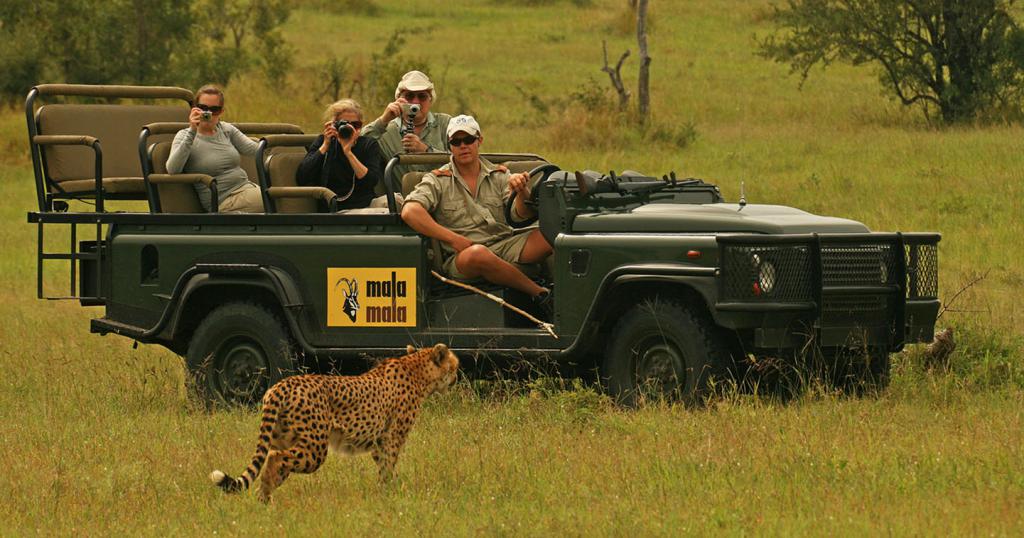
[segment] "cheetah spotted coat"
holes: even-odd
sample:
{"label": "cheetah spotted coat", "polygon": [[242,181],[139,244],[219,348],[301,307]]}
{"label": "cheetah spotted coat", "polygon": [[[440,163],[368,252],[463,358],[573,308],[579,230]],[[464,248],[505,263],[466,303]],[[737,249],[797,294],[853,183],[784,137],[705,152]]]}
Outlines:
{"label": "cheetah spotted coat", "polygon": [[387,359],[363,375],[356,376],[303,375],[286,378],[274,385],[264,396],[259,440],[252,461],[241,476],[233,478],[218,470],[211,472],[210,479],[227,493],[247,490],[257,477],[261,477],[260,499],[268,502],[272,493],[292,473],[313,473],[326,459],[328,449],[348,455],[370,452],[379,469],[381,481],[386,481],[392,476],[399,453],[426,397],[452,384],[456,378],[460,360],[443,344],[417,350],[409,346],[405,357]]}

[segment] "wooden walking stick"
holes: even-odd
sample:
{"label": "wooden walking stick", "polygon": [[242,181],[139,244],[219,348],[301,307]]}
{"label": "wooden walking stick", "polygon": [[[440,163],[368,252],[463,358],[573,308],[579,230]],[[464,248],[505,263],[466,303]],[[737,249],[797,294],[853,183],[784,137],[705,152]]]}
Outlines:
{"label": "wooden walking stick", "polygon": [[446,277],[433,270],[431,270],[432,275],[445,283],[460,287],[485,297],[523,316],[546,331],[553,337],[559,339],[553,330],[553,324],[544,322],[515,306],[510,304],[503,299],[472,286]]}

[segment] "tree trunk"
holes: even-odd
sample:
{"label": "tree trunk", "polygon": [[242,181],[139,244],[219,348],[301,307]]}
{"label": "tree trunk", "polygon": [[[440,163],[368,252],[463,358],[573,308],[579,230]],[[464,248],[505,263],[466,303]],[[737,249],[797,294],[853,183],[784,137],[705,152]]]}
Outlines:
{"label": "tree trunk", "polygon": [[647,44],[646,23],[648,0],[638,0],[637,7],[637,35],[640,60],[638,83],[639,120],[642,125],[646,123],[649,113],[649,103],[650,99],[649,90],[649,68],[651,60],[648,54]]}
{"label": "tree trunk", "polygon": [[967,35],[973,30],[971,18],[975,13],[969,13],[959,1],[943,0],[943,11],[944,41],[948,71],[948,84],[939,96],[941,112],[945,122],[956,122],[974,119],[977,107],[977,77],[974,51],[972,50],[973,36]]}

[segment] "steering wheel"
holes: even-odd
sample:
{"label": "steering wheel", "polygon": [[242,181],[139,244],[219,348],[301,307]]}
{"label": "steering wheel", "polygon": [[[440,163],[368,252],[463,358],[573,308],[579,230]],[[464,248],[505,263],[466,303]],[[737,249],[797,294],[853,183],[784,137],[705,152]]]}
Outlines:
{"label": "steering wheel", "polygon": [[[549,163],[537,166],[527,174],[532,179],[535,174],[543,173],[540,179],[536,181],[530,189],[530,199],[524,200],[524,204],[532,208],[536,208],[539,194],[539,187],[550,178],[553,173],[561,170],[559,166]],[[507,223],[514,228],[520,228],[528,226],[537,221],[538,215],[534,216],[522,221],[514,221],[512,217],[512,210],[518,193],[513,190],[504,208],[504,213]]]}

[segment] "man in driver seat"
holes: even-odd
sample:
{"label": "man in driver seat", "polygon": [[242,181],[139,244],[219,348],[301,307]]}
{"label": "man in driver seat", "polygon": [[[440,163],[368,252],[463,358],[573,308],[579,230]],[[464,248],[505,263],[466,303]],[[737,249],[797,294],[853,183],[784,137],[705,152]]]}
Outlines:
{"label": "man in driver seat", "polygon": [[505,167],[493,164],[479,156],[483,136],[477,122],[472,116],[460,115],[450,120],[446,131],[451,150],[451,161],[439,169],[426,174],[406,199],[401,215],[404,221],[417,232],[440,241],[445,255],[443,270],[456,279],[472,279],[481,277],[493,283],[519,290],[529,295],[548,312],[551,308],[551,292],[525,275],[514,263],[532,264],[541,262],[552,253],[552,248],[536,226],[519,229],[512,228],[505,218],[504,208],[512,193],[517,193],[511,214],[514,220],[524,220],[535,216],[535,211],[522,203],[530,196],[527,173],[509,174]]}

